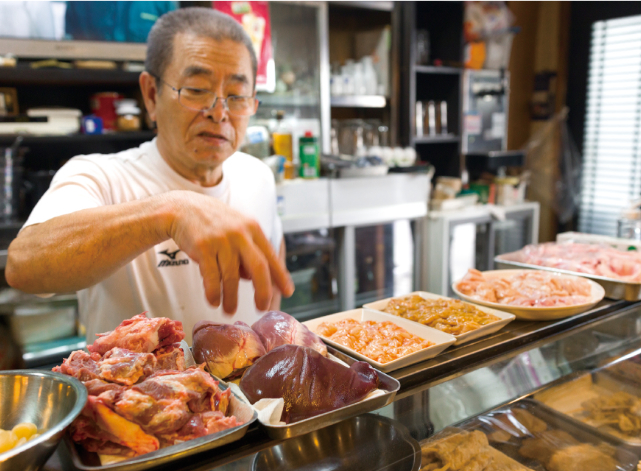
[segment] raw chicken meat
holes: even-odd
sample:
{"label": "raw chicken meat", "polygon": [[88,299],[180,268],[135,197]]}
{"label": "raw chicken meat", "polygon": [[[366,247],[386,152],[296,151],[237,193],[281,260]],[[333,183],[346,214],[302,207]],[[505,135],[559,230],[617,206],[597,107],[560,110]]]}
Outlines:
{"label": "raw chicken meat", "polygon": [[312,348],[295,345],[284,345],[274,349],[262,357],[247,370],[240,382],[240,388],[252,404],[263,398],[283,398],[285,402],[281,420],[287,423],[295,422],[339,408],[360,401],[378,387],[378,374],[367,362],[356,362],[349,368],[323,356]]}
{"label": "raw chicken meat", "polygon": [[102,355],[113,348],[118,347],[141,353],[150,353],[158,348],[179,342],[185,337],[181,321],[173,321],[167,318],[147,318],[144,313],[124,321],[113,331],[96,335],[100,338],[86,348],[93,353],[98,353]]}
{"label": "raw chicken meat", "polygon": [[193,352],[195,360],[199,363],[206,363],[209,372],[222,379],[235,377],[243,373],[246,368],[250,366],[260,357],[267,353],[258,335],[245,323],[238,321],[233,325],[216,323],[211,321],[201,321],[194,326],[193,335]]}
{"label": "raw chicken meat", "polygon": [[252,325],[252,329],[257,333],[263,344],[267,352],[268,352],[280,346],[289,344],[309,347],[317,351],[324,356],[327,356],[327,348],[320,338],[293,317],[283,312],[277,311],[270,311],[264,315],[256,322]]}
{"label": "raw chicken meat", "polygon": [[211,411],[197,414],[193,414],[189,421],[180,429],[171,433],[158,435],[163,446],[167,446],[221,431],[236,426],[241,425],[235,416],[225,417],[223,413],[219,411]]}
{"label": "raw chicken meat", "polygon": [[469,269],[466,275],[455,287],[463,294],[479,300],[495,303],[515,306],[538,307],[569,306],[588,303],[590,301],[591,287],[590,283],[584,279],[559,276],[552,273],[533,270],[526,270],[517,274],[498,276],[496,274],[486,275],[475,269]]}
{"label": "raw chicken meat", "polygon": [[142,378],[152,374],[156,368],[156,359],[153,354],[132,352],[121,348],[114,348],[106,353],[102,358],[98,353],[89,354],[83,351],[72,352],[62,365],[53,368],[54,371],[73,376],[82,381],[86,381],[99,378],[108,381],[129,385],[133,384]]}
{"label": "raw chicken meat", "polygon": [[53,368],[52,371],[72,376],[81,381],[87,381],[98,378],[100,377],[97,363],[101,359],[101,355],[96,353],[92,354],[82,351],[74,351],[66,358],[62,364]]}
{"label": "raw chicken meat", "polygon": [[125,447],[131,448],[136,454],[142,454],[157,450],[159,447],[159,442],[157,438],[144,432],[140,426],[124,418],[112,410],[102,402],[102,400],[93,396],[89,396],[87,403],[82,413],[82,417],[90,419],[96,425],[99,432],[104,432],[105,436],[101,437],[99,433],[92,437],[99,440],[103,438]]}
{"label": "raw chicken meat", "polygon": [[111,408],[113,408],[115,403],[119,400],[120,396],[127,390],[126,386],[113,383],[109,383],[100,379],[92,379],[94,380],[87,381],[83,383],[87,389],[89,396],[95,396],[101,399],[103,403],[107,405]]}
{"label": "raw chicken meat", "polygon": [[104,354],[103,358],[98,362],[98,366],[100,373],[100,377],[105,380],[127,385],[132,385],[142,378],[151,375],[156,368],[157,359],[152,353],[135,353],[125,349],[117,348],[113,348]]}
{"label": "raw chicken meat", "polygon": [[528,245],[519,251],[500,257],[507,260],[554,268],[575,272],[606,277],[634,283],[641,283],[641,254],[635,251],[624,251],[603,245],[568,242],[564,243],[546,243],[535,245]]}
{"label": "raw chicken meat", "polygon": [[156,450],[163,447],[237,426],[242,424],[235,416],[228,416],[231,390],[221,391],[217,382],[204,370],[204,366],[185,369],[184,353],[177,342],[184,338],[181,323],[161,318],[152,320],[140,315],[123,323],[112,332],[104,335],[87,348],[93,352],[73,351],[63,364],[52,370],[76,377],[86,385],[89,396],[84,412],[70,426],[72,439],[91,452],[130,457]]}
{"label": "raw chicken meat", "polygon": [[184,371],[186,368],[184,356],[184,352],[178,343],[159,348],[153,352],[156,358],[156,370],[169,370]]}

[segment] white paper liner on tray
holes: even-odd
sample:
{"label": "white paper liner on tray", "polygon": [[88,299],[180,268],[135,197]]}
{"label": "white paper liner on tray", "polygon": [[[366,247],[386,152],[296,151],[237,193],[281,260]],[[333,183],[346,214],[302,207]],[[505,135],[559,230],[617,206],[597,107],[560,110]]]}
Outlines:
{"label": "white paper liner on tray", "polygon": [[[253,405],[258,414],[258,419],[262,424],[272,426],[287,426],[291,425],[280,420],[284,406],[284,401],[283,397],[278,399],[261,399]],[[386,391],[376,389],[368,394],[365,398],[357,402],[362,402],[386,394]]]}

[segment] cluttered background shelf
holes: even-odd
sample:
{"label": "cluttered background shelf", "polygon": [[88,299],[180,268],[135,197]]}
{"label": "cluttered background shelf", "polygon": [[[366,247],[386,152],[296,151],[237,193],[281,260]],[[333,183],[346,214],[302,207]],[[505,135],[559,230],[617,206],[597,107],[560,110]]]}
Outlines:
{"label": "cluttered background shelf", "polygon": [[6,67],[0,68],[0,84],[10,84],[11,86],[30,85],[62,86],[81,85],[106,85],[137,86],[140,73],[114,69],[110,70],[92,69],[83,69],[41,68],[35,69],[27,65],[20,64],[16,67]]}

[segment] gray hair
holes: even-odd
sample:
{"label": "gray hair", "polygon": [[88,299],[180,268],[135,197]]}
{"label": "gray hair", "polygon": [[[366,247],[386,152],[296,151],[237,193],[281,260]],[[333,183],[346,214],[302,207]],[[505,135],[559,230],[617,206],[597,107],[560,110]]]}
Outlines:
{"label": "gray hair", "polygon": [[240,43],[246,46],[250,56],[255,88],[257,71],[257,58],[251,40],[240,24],[230,16],[210,8],[198,7],[189,7],[172,11],[161,16],[152,27],[147,39],[147,49],[145,63],[146,70],[151,74],[158,77],[162,76],[172,59],[174,38],[177,34],[184,33],[208,37],[217,41],[230,40]]}

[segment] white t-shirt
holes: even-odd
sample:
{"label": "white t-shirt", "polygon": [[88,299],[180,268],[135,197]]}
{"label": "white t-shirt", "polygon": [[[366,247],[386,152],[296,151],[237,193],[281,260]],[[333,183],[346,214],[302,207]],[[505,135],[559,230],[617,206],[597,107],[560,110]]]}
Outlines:
{"label": "white t-shirt", "polygon": [[[237,210],[255,219],[278,254],[282,237],[282,226],[276,210],[276,195],[273,174],[266,165],[254,157],[238,152],[229,157],[223,164],[223,179],[217,186],[204,188],[178,175],[160,156],[155,140],[116,154],[81,155],[70,159],[56,174],[49,189],[34,208],[24,227],[44,222],[55,217],[81,210],[136,200],[172,190],[189,190],[217,198]],[[251,325],[258,319],[259,311],[255,308],[253,287],[250,281],[240,280],[237,313],[232,317],[225,314],[221,307],[215,309],[207,303],[198,265],[179,249],[175,242],[170,239],[148,250],[98,284],[78,292],[80,321],[86,326],[88,342],[93,342],[96,333],[113,330],[120,322],[144,311],[153,317],[166,317],[182,321],[187,340],[190,344],[192,328],[197,321],[206,319],[230,322],[241,320]]]}

